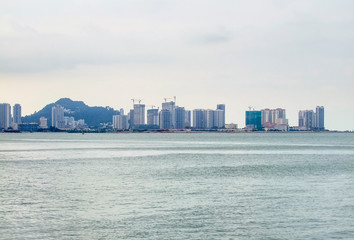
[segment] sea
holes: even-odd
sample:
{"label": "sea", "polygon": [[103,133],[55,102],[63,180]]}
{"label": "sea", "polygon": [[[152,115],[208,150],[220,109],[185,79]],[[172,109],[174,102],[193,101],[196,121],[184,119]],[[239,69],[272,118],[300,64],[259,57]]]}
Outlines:
{"label": "sea", "polygon": [[305,133],[100,133],[85,134],[63,133],[0,133],[0,239],[31,239],[35,240],[48,239],[243,239],[354,239],[354,133]]}

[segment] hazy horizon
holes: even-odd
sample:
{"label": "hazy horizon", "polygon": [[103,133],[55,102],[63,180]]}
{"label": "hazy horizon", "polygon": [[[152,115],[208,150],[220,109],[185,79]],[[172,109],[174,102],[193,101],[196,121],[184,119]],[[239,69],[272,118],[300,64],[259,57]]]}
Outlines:
{"label": "hazy horizon", "polygon": [[331,1],[327,0],[293,1],[268,0],[242,1],[223,0],[219,1],[180,1],[136,0],[130,1],[94,0],[52,1],[36,0],[30,1],[1,1],[0,20],[0,102],[22,105],[23,115],[28,115],[65,96],[76,101],[83,101],[90,106],[110,106],[118,110],[122,108],[128,111],[132,106],[131,98],[141,99],[146,106],[154,105],[161,106],[163,99],[177,97],[177,104],[191,110],[198,108],[215,108],[218,103],[226,103],[226,122],[244,126],[244,113],[250,105],[257,109],[270,108],[285,108],[291,126],[297,126],[299,110],[314,109],[318,106],[325,106],[325,128],[332,130],[353,130],[354,108],[350,97],[354,89],[354,2],[347,0]]}

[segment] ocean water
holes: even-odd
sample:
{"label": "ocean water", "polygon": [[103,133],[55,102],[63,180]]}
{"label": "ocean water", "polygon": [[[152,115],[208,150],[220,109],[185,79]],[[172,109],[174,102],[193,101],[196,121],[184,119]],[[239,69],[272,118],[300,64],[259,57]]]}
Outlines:
{"label": "ocean water", "polygon": [[0,239],[218,239],[354,239],[354,134],[346,133],[195,133],[173,134],[153,133],[125,134],[23,133],[19,134],[0,134]]}

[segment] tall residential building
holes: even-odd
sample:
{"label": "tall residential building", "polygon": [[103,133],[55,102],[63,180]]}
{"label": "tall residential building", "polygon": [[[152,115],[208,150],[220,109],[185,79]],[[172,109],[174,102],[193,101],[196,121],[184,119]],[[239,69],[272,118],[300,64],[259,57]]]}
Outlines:
{"label": "tall residential building", "polygon": [[225,104],[217,104],[217,110],[221,110],[223,111],[223,115],[222,119],[220,116],[219,121],[219,123],[217,127],[218,128],[225,128],[225,120],[226,122],[225,118],[226,120],[225,115],[226,111]]}
{"label": "tall residential building", "polygon": [[134,110],[130,110],[128,114],[128,118],[129,128],[133,128],[134,124]]}
{"label": "tall residential building", "polygon": [[134,116],[133,123],[135,126],[140,125],[144,125],[145,123],[145,105],[143,104],[134,104]]}
{"label": "tall residential building", "polygon": [[222,129],[225,128],[225,111],[221,109],[218,109],[214,111],[214,122],[213,127],[218,129]]}
{"label": "tall residential building", "polygon": [[1,103],[0,106],[0,129],[8,129],[11,125],[11,108],[10,104],[6,103]]}
{"label": "tall residential building", "polygon": [[266,129],[270,129],[286,131],[288,130],[288,119],[286,119],[286,110],[281,108],[276,108],[278,109],[265,109],[261,110],[262,114],[262,126]]}
{"label": "tall residential building", "polygon": [[253,130],[262,130],[262,113],[261,111],[257,111],[253,110],[255,111],[246,111],[246,117],[245,122],[246,124],[246,128]]}
{"label": "tall residential building", "polygon": [[319,131],[325,130],[324,123],[324,107],[322,106],[317,106],[316,109],[316,130],[321,130]]}
{"label": "tall residential building", "polygon": [[47,122],[47,118],[43,117],[41,117],[40,120],[39,128],[45,129],[48,128]]}
{"label": "tall residential building", "polygon": [[171,116],[172,118],[171,112],[167,109],[162,109],[159,114],[159,123],[160,129],[170,129],[172,125],[171,122]]}
{"label": "tall residential building", "polygon": [[128,119],[127,115],[114,115],[113,118],[113,129],[125,130],[129,128]]}
{"label": "tall residential building", "polygon": [[22,123],[21,118],[21,105],[19,104],[15,104],[13,107],[13,123],[19,124]]}
{"label": "tall residential building", "polygon": [[184,127],[186,128],[190,128],[191,126],[191,111],[189,110],[185,110],[185,122]]}
{"label": "tall residential building", "polygon": [[205,129],[206,127],[206,111],[203,109],[197,109],[193,110],[193,128],[200,129]]}
{"label": "tall residential building", "polygon": [[171,118],[170,116],[171,120],[171,127],[169,128],[176,128],[176,126],[175,109],[176,108],[175,103],[174,101],[169,101],[171,102],[163,102],[162,105],[162,110],[167,110],[170,112]]}
{"label": "tall residential building", "polygon": [[147,112],[147,125],[159,125],[159,116],[158,109],[148,109]]}
{"label": "tall residential building", "polygon": [[178,129],[184,129],[185,127],[185,111],[184,107],[176,107],[175,110],[175,128]]}
{"label": "tall residential building", "polygon": [[57,105],[52,107],[52,127],[59,128],[57,129],[63,128],[65,127],[64,112],[64,107],[60,106],[61,105]]}
{"label": "tall residential building", "polygon": [[206,126],[204,126],[208,129],[210,129],[214,128],[214,110],[208,109],[206,111],[205,109],[206,119]]}
{"label": "tall residential building", "polygon": [[302,110],[300,111],[299,112],[299,128],[305,130],[311,130],[315,128],[316,120],[316,116],[313,110]]}

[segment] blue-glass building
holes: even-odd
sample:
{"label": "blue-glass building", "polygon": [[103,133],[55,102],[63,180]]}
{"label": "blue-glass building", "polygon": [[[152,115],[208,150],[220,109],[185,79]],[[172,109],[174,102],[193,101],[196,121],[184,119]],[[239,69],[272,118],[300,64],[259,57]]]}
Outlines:
{"label": "blue-glass building", "polygon": [[262,112],[260,111],[246,111],[246,117],[245,121],[246,125],[246,128],[254,130],[261,130],[263,129],[262,124]]}

